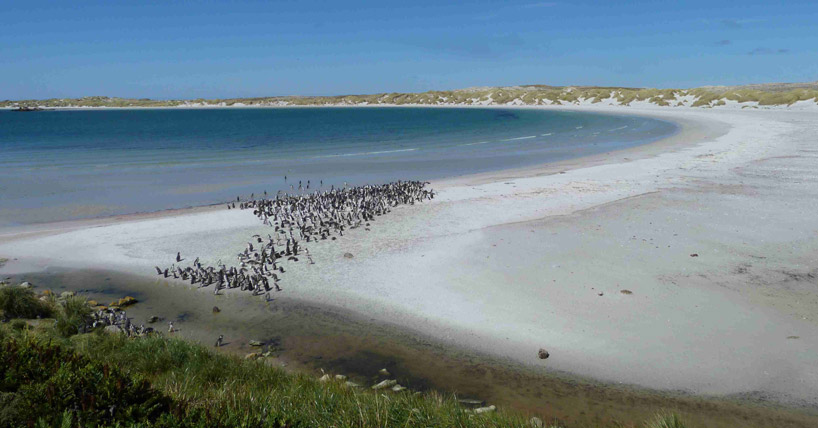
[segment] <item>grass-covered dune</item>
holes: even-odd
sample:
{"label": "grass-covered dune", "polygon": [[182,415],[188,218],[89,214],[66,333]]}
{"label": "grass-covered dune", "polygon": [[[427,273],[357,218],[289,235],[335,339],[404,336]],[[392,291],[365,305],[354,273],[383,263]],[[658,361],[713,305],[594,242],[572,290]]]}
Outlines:
{"label": "grass-covered dune", "polygon": [[[263,359],[245,359],[216,352],[193,343],[156,334],[130,337],[119,333],[109,333],[98,327],[82,334],[93,309],[80,297],[57,298],[53,295],[37,295],[31,290],[14,285],[0,286],[0,306],[3,322],[0,326],[0,427],[270,427],[511,427],[554,426],[548,422],[501,410],[480,412],[462,407],[453,396],[410,391],[386,392],[356,387],[334,377],[317,378],[307,374],[292,374],[266,364]],[[647,428],[685,427],[678,415],[668,413],[639,425]]]}
{"label": "grass-covered dune", "polygon": [[640,102],[661,106],[717,107],[736,102],[745,108],[755,108],[769,106],[789,106],[799,101],[818,103],[818,82],[808,83],[784,83],[738,86],[712,86],[689,89],[661,89],[614,87],[530,85],[507,87],[485,87],[446,91],[432,91],[420,93],[385,93],[365,95],[321,96],[304,97],[300,96],[219,99],[171,100],[134,99],[97,96],[93,97],[35,100],[0,101],[0,107],[37,106],[48,108],[69,107],[173,107],[196,106],[311,106],[334,105],[569,105],[583,103],[597,104],[630,105]]}

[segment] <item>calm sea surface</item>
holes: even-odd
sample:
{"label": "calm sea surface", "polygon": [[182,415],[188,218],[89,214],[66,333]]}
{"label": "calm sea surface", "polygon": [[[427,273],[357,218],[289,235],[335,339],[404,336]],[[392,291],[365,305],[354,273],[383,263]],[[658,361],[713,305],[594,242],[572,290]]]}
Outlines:
{"label": "calm sea surface", "polygon": [[675,124],[646,118],[570,112],[508,109],[436,108],[256,108],[244,109],[71,110],[22,113],[0,110],[0,227],[166,209],[218,203],[255,192],[297,191],[298,183],[310,181],[310,191],[323,187],[385,182],[400,179],[429,179],[540,164],[648,143],[677,131]]}

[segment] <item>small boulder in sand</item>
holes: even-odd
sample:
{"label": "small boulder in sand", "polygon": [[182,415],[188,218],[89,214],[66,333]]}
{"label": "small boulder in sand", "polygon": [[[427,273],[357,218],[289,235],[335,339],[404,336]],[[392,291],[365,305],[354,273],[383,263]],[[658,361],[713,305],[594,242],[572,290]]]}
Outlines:
{"label": "small boulder in sand", "polygon": [[249,343],[250,346],[259,347],[263,345],[263,343],[257,340],[250,340]]}
{"label": "small boulder in sand", "polygon": [[621,294],[630,295],[634,293],[630,290],[626,289],[623,289],[619,291]]}
{"label": "small boulder in sand", "polygon": [[221,311],[219,307],[218,306],[214,306],[212,309],[212,311],[215,315],[215,313],[220,313]]}
{"label": "small boulder in sand", "polygon": [[538,358],[541,359],[545,359],[549,358],[550,354],[546,349],[542,348],[540,348],[538,352]]}
{"label": "small boulder in sand", "polygon": [[383,368],[379,370],[379,374],[385,376],[389,376],[390,374],[390,372],[385,368]]}
{"label": "small boulder in sand", "polygon": [[319,378],[319,381],[323,382],[327,382],[331,380],[331,378],[329,374],[325,374]]}
{"label": "small boulder in sand", "polygon": [[529,421],[529,425],[533,428],[543,428],[544,424],[542,420],[540,418],[536,417],[532,417]]}
{"label": "small boulder in sand", "polygon": [[371,388],[374,390],[378,390],[387,388],[391,388],[397,384],[397,380],[384,380],[375,385],[374,384]]}
{"label": "small boulder in sand", "polygon": [[407,388],[398,384],[396,385],[395,385],[391,388],[393,392],[400,392],[407,389]]}
{"label": "small boulder in sand", "polygon": [[354,382],[350,381],[346,381],[344,385],[350,388],[359,388],[360,386],[360,385]]}
{"label": "small boulder in sand", "polygon": [[27,282],[22,282],[24,283],[19,284],[19,287],[28,289],[29,288],[33,288],[33,285],[31,283]]}
{"label": "small boulder in sand", "polygon": [[690,257],[699,257],[699,254],[697,253],[692,253],[694,254],[690,254]]}
{"label": "small boulder in sand", "polygon": [[255,353],[249,353],[245,355],[245,359],[248,360],[255,360],[261,357],[261,354],[257,352],[253,352]]}
{"label": "small boulder in sand", "polygon": [[161,319],[157,316],[150,316],[148,319],[148,323],[155,323],[159,321]]}
{"label": "small boulder in sand", "polygon": [[109,325],[104,328],[103,331],[110,334],[117,334],[122,332],[122,330],[119,326],[115,325]]}
{"label": "small boulder in sand", "polygon": [[347,376],[339,374],[337,374],[336,376],[335,374],[335,379],[341,381],[345,381],[347,380]]}
{"label": "small boulder in sand", "polygon": [[351,253],[347,252],[345,253],[344,254],[344,258],[350,259],[354,258],[354,255]]}
{"label": "small boulder in sand", "polygon": [[476,414],[489,413],[496,411],[496,406],[492,405],[489,405],[491,406],[476,408],[478,409],[474,409],[474,413]]}

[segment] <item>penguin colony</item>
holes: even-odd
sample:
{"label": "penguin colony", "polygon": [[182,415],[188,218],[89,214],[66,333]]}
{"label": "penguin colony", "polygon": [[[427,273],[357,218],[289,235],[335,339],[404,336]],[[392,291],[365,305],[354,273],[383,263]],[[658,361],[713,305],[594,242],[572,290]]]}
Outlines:
{"label": "penguin colony", "polygon": [[298,262],[300,257],[306,258],[310,264],[315,264],[304,243],[338,238],[334,235],[343,236],[345,231],[362,227],[368,231],[371,221],[376,217],[389,213],[391,209],[400,205],[413,204],[434,198],[434,191],[425,189],[428,182],[412,181],[399,181],[380,185],[369,185],[325,191],[316,191],[308,194],[292,195],[279,192],[275,198],[268,198],[265,190],[263,198],[255,199],[253,194],[247,202],[238,197],[236,201],[227,205],[228,209],[250,210],[266,225],[272,227],[272,232],[265,237],[254,235],[243,251],[237,254],[237,265],[229,266],[220,262],[215,267],[201,264],[198,257],[187,267],[181,267],[182,257],[181,252],[177,252],[176,263],[165,269],[155,266],[157,275],[187,281],[200,287],[213,286],[214,294],[219,295],[221,290],[236,289],[249,292],[254,296],[263,295],[270,301],[270,291],[280,291],[281,275],[285,273],[284,264],[288,262]]}

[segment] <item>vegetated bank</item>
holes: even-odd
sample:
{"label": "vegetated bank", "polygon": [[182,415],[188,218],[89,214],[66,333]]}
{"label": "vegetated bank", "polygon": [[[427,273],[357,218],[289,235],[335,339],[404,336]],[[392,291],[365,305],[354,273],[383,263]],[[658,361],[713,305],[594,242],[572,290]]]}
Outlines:
{"label": "vegetated bank", "polygon": [[[432,392],[376,390],[354,386],[341,377],[325,376],[319,379],[306,374],[292,374],[266,364],[263,358],[242,359],[236,356],[224,355],[183,340],[167,338],[156,332],[131,336],[93,325],[95,308],[84,298],[67,294],[59,297],[51,293],[37,294],[31,289],[17,285],[0,285],[0,309],[3,321],[0,330],[0,427],[45,426],[235,427],[314,427],[319,426],[362,427],[411,426],[457,427],[556,426],[537,418],[492,408],[470,409],[459,404],[455,397]],[[645,427],[684,427],[678,415],[669,412],[644,423]]]}

